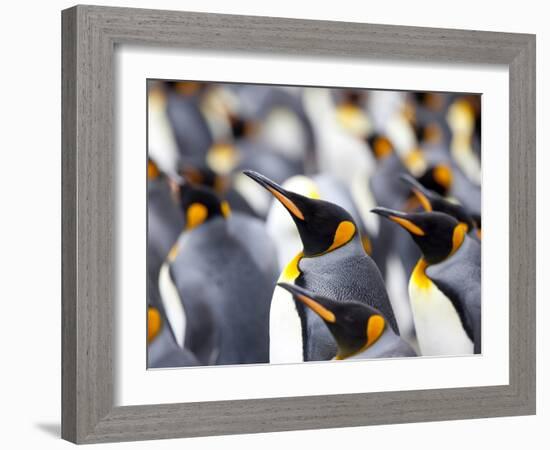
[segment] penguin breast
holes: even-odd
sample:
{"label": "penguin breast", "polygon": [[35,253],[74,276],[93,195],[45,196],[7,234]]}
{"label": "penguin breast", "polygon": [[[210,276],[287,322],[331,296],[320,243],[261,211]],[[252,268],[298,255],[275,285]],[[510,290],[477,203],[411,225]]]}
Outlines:
{"label": "penguin breast", "polygon": [[435,284],[425,274],[422,276],[413,272],[409,285],[409,293],[415,326],[420,349],[423,356],[460,355],[473,353],[473,343],[466,334],[459,316],[450,299],[443,294]]}

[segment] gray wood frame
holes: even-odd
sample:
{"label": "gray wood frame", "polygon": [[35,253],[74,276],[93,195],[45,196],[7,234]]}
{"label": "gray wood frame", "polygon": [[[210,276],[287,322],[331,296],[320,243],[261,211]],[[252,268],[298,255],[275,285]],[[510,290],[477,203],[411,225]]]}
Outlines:
{"label": "gray wood frame", "polygon": [[[349,23],[87,6],[78,6],[62,11],[62,233],[62,438],[78,443],[167,438],[410,422],[535,414],[535,35]],[[116,44],[136,44],[286,55],[310,55],[462,63],[503,64],[509,67],[510,95],[510,384],[501,386],[232,401],[114,407],[112,355],[115,265],[113,248],[115,214],[113,120],[113,52]]]}

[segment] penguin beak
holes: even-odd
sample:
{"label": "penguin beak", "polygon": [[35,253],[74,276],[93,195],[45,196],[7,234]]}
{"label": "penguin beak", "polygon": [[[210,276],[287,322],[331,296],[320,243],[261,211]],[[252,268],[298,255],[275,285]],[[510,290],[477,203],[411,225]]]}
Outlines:
{"label": "penguin beak", "polygon": [[425,211],[429,212],[433,211],[431,200],[432,194],[423,186],[415,179],[409,174],[401,174],[400,179],[408,184],[416,197],[418,199]]}
{"label": "penguin beak", "polygon": [[318,298],[314,299],[313,294],[306,290],[298,286],[292,284],[284,283],[279,283],[277,285],[291,293],[294,297],[296,299],[303,303],[317,314],[324,320],[327,322],[332,323],[336,322],[336,317],[334,313],[328,309],[325,305],[321,304],[322,300]]}
{"label": "penguin beak", "polygon": [[371,210],[371,212],[387,218],[401,226],[408,231],[413,234],[419,236],[423,236],[426,234],[425,231],[416,224],[413,221],[410,214],[402,213],[402,212],[381,207],[378,207]]}
{"label": "penguin beak", "polygon": [[243,173],[250,178],[255,181],[271,193],[292,215],[292,216],[301,220],[305,220],[303,213],[293,200],[290,198],[292,194],[287,191],[277,184],[266,177],[254,171],[248,170],[244,170]]}

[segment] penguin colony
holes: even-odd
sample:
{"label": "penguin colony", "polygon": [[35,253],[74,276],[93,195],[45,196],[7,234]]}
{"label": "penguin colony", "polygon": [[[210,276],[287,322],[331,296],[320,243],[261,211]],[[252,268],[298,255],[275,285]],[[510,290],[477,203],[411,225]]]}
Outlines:
{"label": "penguin colony", "polygon": [[147,363],[150,368],[427,356],[449,356],[481,353],[481,140],[480,97],[471,95],[160,81],[148,81],[147,238]]}

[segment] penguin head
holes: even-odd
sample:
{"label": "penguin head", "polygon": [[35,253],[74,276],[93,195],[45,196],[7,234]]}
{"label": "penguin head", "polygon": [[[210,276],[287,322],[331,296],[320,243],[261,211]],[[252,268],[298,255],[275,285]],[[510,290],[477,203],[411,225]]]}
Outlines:
{"label": "penguin head", "polygon": [[451,188],[453,181],[453,173],[451,168],[446,164],[440,163],[428,168],[418,179],[421,184],[427,188],[443,196],[447,195]]}
{"label": "penguin head", "polygon": [[370,211],[387,218],[396,223],[406,230],[411,236],[420,249],[425,261],[430,264],[435,264],[444,260],[458,249],[462,243],[467,230],[467,225],[460,223],[453,217],[447,214],[438,212],[405,213],[381,207],[377,207]]}
{"label": "penguin head", "polygon": [[335,114],[336,120],[340,127],[353,135],[361,138],[365,137],[369,132],[372,127],[364,107],[365,97],[366,93],[359,90],[348,90],[343,92],[336,91],[334,94],[336,102]]}
{"label": "penguin head", "polygon": [[255,181],[271,193],[289,212],[296,225],[302,241],[304,254],[306,257],[319,255],[336,249],[352,241],[357,234],[357,228],[352,217],[346,210],[335,204],[322,200],[309,198],[287,190],[259,173],[246,169],[243,173]]}
{"label": "penguin head", "polygon": [[439,93],[435,92],[415,92],[413,95],[416,104],[424,108],[426,108],[432,111],[441,111],[445,104],[444,99],[444,94]]}
{"label": "penguin head", "polygon": [[174,93],[183,97],[193,97],[198,95],[205,87],[204,83],[199,82],[195,81],[168,81],[164,83],[168,90],[174,92]]}
{"label": "penguin head", "polygon": [[221,201],[214,191],[207,187],[203,186],[193,185],[189,183],[180,184],[180,204],[185,217],[186,230],[190,230],[209,220],[219,217],[225,218],[230,215],[230,209],[227,201]]}
{"label": "penguin head", "polygon": [[211,188],[218,194],[222,194],[227,190],[229,182],[227,177],[219,174],[206,165],[201,166],[186,164],[181,167],[180,174],[186,181],[194,185],[202,185]]}
{"label": "penguin head", "polygon": [[240,115],[233,113],[229,113],[228,116],[230,126],[233,139],[237,140],[242,138],[246,138],[251,136],[257,131],[258,125],[253,119],[245,117],[244,115]]}
{"label": "penguin head", "polygon": [[382,160],[384,159],[393,153],[393,146],[390,140],[386,136],[376,133],[372,133],[366,140],[376,160]]}
{"label": "penguin head", "polygon": [[425,124],[415,124],[413,128],[418,143],[425,144],[436,144],[441,143],[443,136],[443,132],[440,126],[435,122],[430,122]]}
{"label": "penguin head", "polygon": [[385,331],[387,322],[380,312],[366,304],[353,301],[340,302],[317,294],[293,284],[279,283],[278,285],[291,293],[295,299],[305,305],[322,318],[336,341],[338,348],[336,359],[345,359],[364,351],[374,344],[382,335]]}
{"label": "penguin head", "polygon": [[468,232],[475,228],[474,220],[462,205],[450,202],[436,192],[426,188],[410,175],[406,174],[402,174],[400,178],[411,187],[413,193],[421,204],[425,211],[429,212],[434,211],[445,213],[457,219],[459,223],[463,223],[467,226]]}

